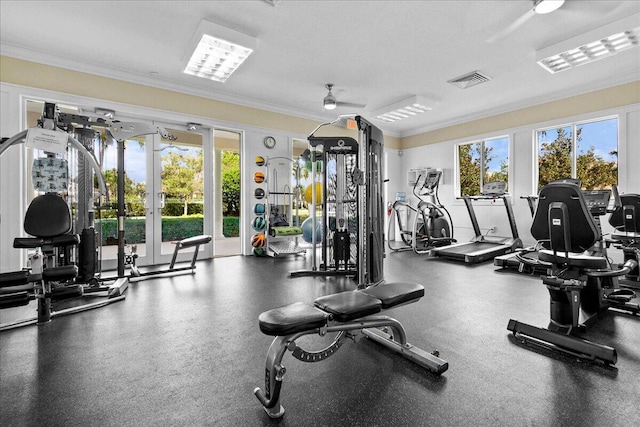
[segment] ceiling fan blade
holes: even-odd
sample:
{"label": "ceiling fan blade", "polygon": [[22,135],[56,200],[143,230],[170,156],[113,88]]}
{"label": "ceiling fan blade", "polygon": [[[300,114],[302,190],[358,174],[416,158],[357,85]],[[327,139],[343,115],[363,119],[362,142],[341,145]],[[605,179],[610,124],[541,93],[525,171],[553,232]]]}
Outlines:
{"label": "ceiling fan blade", "polygon": [[533,9],[531,9],[525,13],[518,18],[505,28],[487,39],[487,43],[494,43],[500,41],[518,28],[531,18],[536,14]]}
{"label": "ceiling fan blade", "polygon": [[365,106],[366,105],[352,103],[344,102],[336,102],[336,105],[339,107],[343,107],[360,108],[364,108]]}

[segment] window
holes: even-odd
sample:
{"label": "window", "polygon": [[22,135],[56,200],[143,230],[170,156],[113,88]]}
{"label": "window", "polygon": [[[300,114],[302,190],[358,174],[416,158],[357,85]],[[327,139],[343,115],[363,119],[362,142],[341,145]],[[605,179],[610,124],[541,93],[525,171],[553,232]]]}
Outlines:
{"label": "window", "polygon": [[582,188],[588,190],[609,188],[618,181],[618,166],[617,162],[618,148],[618,118],[607,118],[586,122],[580,122],[536,131],[536,135],[538,154],[538,190],[550,182],[558,179],[570,177],[580,179],[582,183]]}
{"label": "window", "polygon": [[472,196],[480,194],[483,184],[492,181],[499,181],[508,182],[508,168],[509,138],[506,136],[468,143],[458,145],[458,172],[459,192],[460,196]]}

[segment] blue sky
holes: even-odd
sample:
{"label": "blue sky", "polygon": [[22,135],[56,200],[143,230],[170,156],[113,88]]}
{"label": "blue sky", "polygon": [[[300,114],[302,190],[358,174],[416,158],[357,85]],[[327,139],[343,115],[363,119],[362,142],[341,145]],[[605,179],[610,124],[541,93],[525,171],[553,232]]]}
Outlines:
{"label": "blue sky", "polygon": [[[584,153],[594,147],[595,154],[607,161],[613,161],[617,158],[608,153],[618,150],[617,146],[618,142],[618,126],[617,119],[608,119],[599,121],[580,124],[577,126],[582,128],[581,134],[581,140],[578,146],[578,154]],[[556,139],[557,135],[556,128],[546,130],[546,136],[539,138],[539,142],[550,142]],[[571,131],[571,125],[564,128],[569,135]]]}

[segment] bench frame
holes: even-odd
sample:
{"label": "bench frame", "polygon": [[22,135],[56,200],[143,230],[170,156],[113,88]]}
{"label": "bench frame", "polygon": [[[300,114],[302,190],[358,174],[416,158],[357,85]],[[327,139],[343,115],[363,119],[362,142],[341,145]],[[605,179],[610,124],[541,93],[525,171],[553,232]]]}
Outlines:
{"label": "bench frame", "polygon": [[[264,391],[258,387],[254,388],[254,393],[263,406],[263,408],[269,417],[274,419],[281,418],[284,414],[284,409],[280,402],[280,392],[286,369],[282,363],[282,359],[286,351],[290,351],[295,358],[304,362],[316,362],[324,360],[332,355],[342,346],[344,338],[350,336],[350,331],[360,331],[367,337],[438,375],[444,373],[448,368],[448,362],[439,358],[439,352],[435,350],[429,353],[414,346],[407,341],[405,329],[399,321],[386,315],[371,315],[345,322],[339,322],[332,319],[332,315],[328,314],[325,326],[310,329],[282,336],[276,336],[268,350],[266,358],[265,377],[265,387]],[[296,340],[303,336],[314,334],[322,336],[334,332],[338,332],[332,343],[320,351],[307,351],[296,345]],[[416,299],[405,304],[417,301]]]}

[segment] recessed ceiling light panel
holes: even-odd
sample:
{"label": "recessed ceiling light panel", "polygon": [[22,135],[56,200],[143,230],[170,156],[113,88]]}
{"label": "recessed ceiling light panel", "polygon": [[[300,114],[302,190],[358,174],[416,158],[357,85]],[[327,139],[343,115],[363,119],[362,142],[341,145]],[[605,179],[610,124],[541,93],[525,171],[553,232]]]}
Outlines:
{"label": "recessed ceiling light panel", "polygon": [[552,74],[569,69],[615,55],[625,50],[638,46],[640,14],[635,14],[629,17],[582,35],[543,49],[537,52],[537,63]]}
{"label": "recessed ceiling light panel", "polygon": [[190,45],[189,55],[183,70],[184,73],[220,82],[224,82],[230,77],[255,49],[255,38],[205,20],[202,20],[194,36]]}
{"label": "recessed ceiling light panel", "polygon": [[373,112],[372,115],[377,119],[387,122],[393,122],[409,118],[428,111],[432,110],[431,104],[426,99],[419,96],[413,96],[379,109]]}

